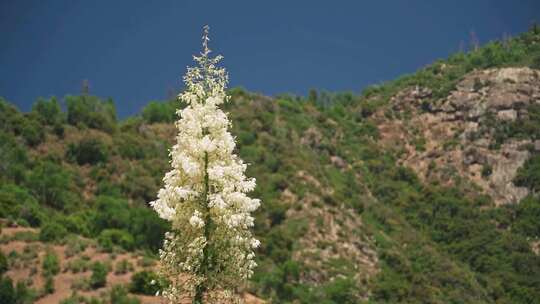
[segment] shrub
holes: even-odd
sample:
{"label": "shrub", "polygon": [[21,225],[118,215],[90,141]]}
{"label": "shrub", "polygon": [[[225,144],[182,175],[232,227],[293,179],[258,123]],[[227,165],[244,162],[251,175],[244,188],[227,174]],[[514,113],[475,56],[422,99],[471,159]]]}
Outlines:
{"label": "shrub", "polygon": [[115,274],[125,274],[131,271],[133,271],[134,268],[132,263],[125,259],[123,259],[118,262],[117,263],[115,269]]}
{"label": "shrub", "polygon": [[70,260],[67,264],[66,269],[74,273],[84,272],[91,268],[89,257],[83,255],[82,257],[75,258]]}
{"label": "shrub", "polygon": [[137,261],[137,265],[141,267],[150,267],[154,266],[156,262],[154,259],[147,256],[144,256]]}
{"label": "shrub", "polygon": [[8,262],[7,258],[1,250],[0,253],[0,276],[2,276],[8,269]]}
{"label": "shrub", "polygon": [[141,203],[145,203],[155,199],[155,193],[157,192],[157,188],[156,179],[150,175],[152,173],[140,167],[136,168],[136,167],[125,173],[125,177],[122,182],[121,186],[124,193],[128,195],[136,201]]}
{"label": "shrub", "polygon": [[519,186],[527,187],[534,191],[540,191],[540,155],[535,155],[526,161],[524,165],[518,170],[514,183]]}
{"label": "shrub", "polygon": [[26,283],[22,281],[18,281],[16,285],[15,290],[15,296],[17,300],[16,304],[30,304],[35,302],[38,296],[37,292],[36,291],[32,289],[27,287]]}
{"label": "shrub", "polygon": [[130,212],[131,209],[127,201],[109,196],[101,195],[95,199],[96,211],[93,230],[97,233],[105,229],[126,229],[129,227],[131,219]]}
{"label": "shrub", "polygon": [[76,126],[83,125],[88,127],[102,130],[106,132],[113,132],[116,128],[116,112],[114,104],[112,100],[103,101],[94,96],[67,96],[65,100],[67,105],[67,122]]}
{"label": "shrub", "polygon": [[35,242],[39,240],[39,234],[36,233],[32,231],[18,231],[20,232],[16,232],[12,237],[12,240],[15,240],[25,242]]}
{"label": "shrub", "polygon": [[45,137],[45,133],[42,126],[37,122],[35,120],[27,119],[23,125],[22,126],[21,134],[25,141],[29,146],[36,146],[43,142],[43,141]]}
{"label": "shrub", "polygon": [[105,264],[99,262],[95,262],[92,266],[92,272],[89,283],[90,283],[91,288],[95,289],[103,287],[106,285],[106,282],[108,270]]}
{"label": "shrub", "polygon": [[123,133],[114,137],[115,146],[118,152],[123,158],[134,159],[143,159],[146,155],[147,143],[140,138],[130,133]]}
{"label": "shrub", "polygon": [[162,246],[164,234],[169,230],[169,223],[166,221],[158,217],[154,211],[148,208],[133,208],[130,213],[131,215],[131,219],[129,229],[130,233],[135,237],[135,245],[139,248],[147,248],[155,252]]}
{"label": "shrub", "polygon": [[107,251],[112,251],[114,245],[119,246],[124,249],[129,250],[133,249],[134,245],[134,239],[132,235],[128,232],[123,230],[117,229],[104,229],[100,234],[98,238],[98,243]]}
{"label": "shrub", "polygon": [[[154,272],[148,271],[141,271],[134,274],[131,279],[130,289],[129,287],[130,292],[135,293],[149,295],[155,295],[157,291],[161,289],[158,282],[160,278]],[[154,284],[151,283],[154,282]]]}
{"label": "shrub", "polygon": [[45,256],[44,258],[42,268],[43,266],[43,274],[46,276],[52,276],[56,275],[60,271],[60,267],[58,257],[54,252],[50,251],[48,251]]}
{"label": "shrub", "polygon": [[110,303],[121,304],[139,304],[140,302],[137,298],[129,296],[127,291],[123,286],[119,285],[114,285],[116,286],[113,286],[109,294],[109,299]]}
{"label": "shrub", "polygon": [[358,303],[358,300],[354,293],[357,289],[354,279],[348,278],[338,278],[333,281],[325,286],[324,289],[326,296],[334,303],[346,304],[348,303],[352,304],[354,303]]}
{"label": "shrub", "polygon": [[540,238],[540,221],[537,219],[540,219],[540,198],[531,196],[528,196],[520,202],[514,206],[515,210],[514,221],[511,228],[529,237],[536,238]]}
{"label": "shrub", "polygon": [[80,237],[75,235],[72,235],[67,238],[65,253],[66,257],[71,257],[80,253],[84,251],[88,245],[86,240],[81,239]]}
{"label": "shrub", "polygon": [[66,171],[59,165],[49,161],[45,161],[39,163],[30,173],[26,182],[27,186],[32,192],[39,202],[50,206],[57,209],[64,210],[69,209],[75,201],[74,193],[70,191],[72,188],[72,177],[70,173]]}
{"label": "shrub", "polygon": [[64,238],[67,234],[68,233],[65,227],[57,223],[53,222],[49,222],[42,227],[39,236],[40,241],[47,242],[53,242],[58,241]]}
{"label": "shrub", "polygon": [[240,131],[238,138],[240,144],[243,145],[250,145],[254,143],[256,139],[256,136],[254,132]]}
{"label": "shrub", "polygon": [[29,193],[27,189],[21,187],[13,184],[4,184],[0,186],[0,217],[4,218],[19,219],[24,219],[29,225],[34,227],[40,225],[42,220],[43,215],[39,209],[36,199]]}
{"label": "shrub", "polygon": [[167,103],[154,101],[150,101],[142,110],[142,115],[143,119],[149,123],[166,122],[172,122],[175,120],[176,114],[175,116],[176,105],[172,103]]}
{"label": "shrub", "polygon": [[75,214],[71,214],[67,216],[61,216],[57,217],[57,221],[68,230],[68,232],[81,235],[88,236],[90,235],[90,231],[88,225],[88,219],[84,218],[84,214],[77,213]]}
{"label": "shrub", "polygon": [[45,279],[44,290],[46,294],[51,294],[55,292],[54,279],[52,276],[47,276]]}
{"label": "shrub", "polygon": [[108,158],[108,148],[103,142],[96,138],[84,138],[76,144],[70,143],[66,153],[66,157],[71,160],[76,162],[80,165],[89,164],[93,165],[98,163],[105,162]]}
{"label": "shrub", "polygon": [[[28,164],[28,158],[26,150],[22,145],[18,143],[14,136],[0,131],[0,152],[0,168],[1,176],[16,183],[20,183],[24,180],[27,169],[26,168]],[[1,116],[0,117],[0,121],[4,122]]]}
{"label": "shrub", "polygon": [[13,287],[13,283],[10,277],[2,276],[0,278],[0,303],[5,304],[16,304],[17,302],[15,291]]}
{"label": "shrub", "polygon": [[41,211],[41,210],[38,206],[34,205],[23,205],[20,210],[19,215],[20,218],[24,220],[32,227],[36,227],[40,226],[45,216]]}
{"label": "shrub", "polygon": [[64,122],[65,118],[64,114],[57,99],[54,97],[48,100],[42,98],[38,99],[36,103],[34,103],[32,107],[32,111],[39,115],[39,117],[44,123],[52,126],[60,124]]}

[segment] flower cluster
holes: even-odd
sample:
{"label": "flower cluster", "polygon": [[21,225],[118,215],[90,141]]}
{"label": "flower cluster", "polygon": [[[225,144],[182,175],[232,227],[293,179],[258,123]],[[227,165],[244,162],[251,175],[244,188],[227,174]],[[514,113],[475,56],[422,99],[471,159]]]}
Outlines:
{"label": "flower cluster", "polygon": [[163,248],[160,253],[163,273],[172,283],[170,288],[161,293],[172,302],[178,301],[180,293],[187,293],[195,297],[201,295],[197,293],[219,290],[234,289],[240,281],[250,277],[256,264],[253,250],[261,244],[253,237],[249,229],[254,225],[254,219],[250,214],[260,206],[259,199],[252,199],[246,194],[255,188],[255,179],[245,177],[246,164],[234,152],[235,140],[228,130],[231,124],[226,114],[218,107],[229,99],[225,91],[228,79],[225,70],[217,65],[221,57],[209,57],[207,26],[205,32],[203,39],[203,52],[194,58],[198,65],[189,69],[184,77],[186,88],[178,97],[188,105],[177,112],[180,118],[175,124],[178,130],[177,141],[170,151],[172,170],[165,175],[163,188],[158,192],[157,199],[151,203],[158,215],[172,223],[172,231],[167,233]]}

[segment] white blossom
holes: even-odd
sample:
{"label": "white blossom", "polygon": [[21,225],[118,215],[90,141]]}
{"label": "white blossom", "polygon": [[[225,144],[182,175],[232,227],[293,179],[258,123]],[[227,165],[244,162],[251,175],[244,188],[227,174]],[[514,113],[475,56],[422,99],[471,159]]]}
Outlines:
{"label": "white blossom", "polygon": [[179,118],[175,124],[178,131],[175,145],[170,149],[171,169],[163,178],[164,186],[159,190],[156,200],[150,203],[160,217],[171,222],[173,231],[166,233],[160,256],[163,274],[173,283],[166,289],[158,293],[173,303],[179,302],[183,294],[198,296],[199,287],[204,286],[206,290],[231,290],[236,288],[230,284],[249,278],[256,267],[254,249],[260,247],[260,241],[254,238],[249,230],[254,224],[254,218],[249,214],[260,206],[260,201],[249,197],[247,193],[255,189],[256,183],[254,178],[246,178],[245,173],[247,166],[234,152],[236,144],[234,138],[229,131],[231,124],[227,115],[218,107],[229,100],[226,91],[228,77],[225,69],[217,66],[222,56],[209,57],[207,31],[203,37],[203,50],[200,55],[193,57],[198,66],[188,68],[184,77],[185,89],[178,97],[188,106],[177,111]]}
{"label": "white blossom", "polygon": [[202,228],[205,224],[202,218],[201,219],[202,214],[197,210],[196,210],[191,217],[189,221],[190,224],[194,227],[198,228]]}
{"label": "white blossom", "polygon": [[252,239],[251,243],[251,247],[254,248],[258,248],[260,245],[260,241],[256,239]]}

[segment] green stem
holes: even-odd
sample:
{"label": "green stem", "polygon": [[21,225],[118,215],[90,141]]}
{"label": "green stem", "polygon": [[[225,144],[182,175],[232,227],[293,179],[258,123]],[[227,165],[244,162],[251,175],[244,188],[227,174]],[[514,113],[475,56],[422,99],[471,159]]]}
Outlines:
{"label": "green stem", "polygon": [[208,167],[208,154],[209,153],[205,152],[204,164],[204,170],[205,174],[204,179],[204,193],[202,203],[202,207],[204,211],[205,217],[204,235],[206,240],[206,244],[203,248],[203,259],[199,271],[198,275],[203,278],[202,282],[196,286],[195,291],[195,295],[192,302],[194,304],[203,304],[203,296],[206,291],[208,286],[206,280],[210,266],[209,263],[209,257],[208,246],[210,239],[210,234],[211,222],[210,211],[208,205],[209,186]]}

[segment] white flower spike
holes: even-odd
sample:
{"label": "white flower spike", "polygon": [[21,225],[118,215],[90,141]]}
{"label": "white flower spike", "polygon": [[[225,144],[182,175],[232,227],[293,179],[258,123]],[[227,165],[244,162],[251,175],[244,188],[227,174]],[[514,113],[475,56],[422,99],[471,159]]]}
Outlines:
{"label": "white flower spike", "polygon": [[235,146],[234,138],[228,130],[231,125],[226,114],[218,107],[230,99],[226,94],[228,78],[225,69],[217,66],[222,57],[208,57],[211,51],[208,47],[208,34],[209,26],[204,26],[203,49],[199,56],[194,56],[197,67],[188,67],[184,80],[186,89],[179,96],[180,100],[187,104],[186,108],[176,111],[180,119],[175,123],[178,130],[177,142],[170,151],[172,170],[164,176],[164,186],[159,192],[156,200],[150,203],[159,216],[171,222],[173,230],[166,234],[163,248],[160,252],[161,266],[161,273],[171,281],[171,285],[159,293],[171,303],[177,303],[186,296],[192,297],[193,303],[202,303],[204,298],[212,297],[212,293],[231,294],[223,291],[231,290],[253,274],[253,270],[256,265],[253,250],[261,245],[259,240],[255,239],[249,229],[254,223],[254,219],[250,214],[260,206],[260,200],[250,198],[245,194],[255,189],[255,179],[245,177],[246,166],[238,156],[233,153]]}

